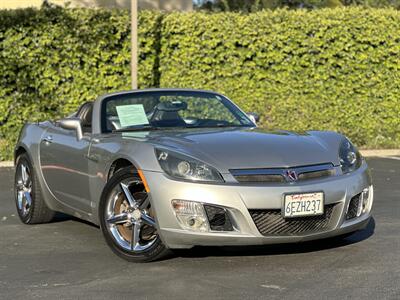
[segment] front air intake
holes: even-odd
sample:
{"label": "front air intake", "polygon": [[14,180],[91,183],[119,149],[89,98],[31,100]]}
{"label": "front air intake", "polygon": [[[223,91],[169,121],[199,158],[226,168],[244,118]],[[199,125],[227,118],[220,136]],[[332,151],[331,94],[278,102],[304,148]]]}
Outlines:
{"label": "front air intake", "polygon": [[206,212],[210,227],[211,230],[216,231],[234,231],[231,220],[228,213],[226,209],[218,206],[208,205],[204,205],[204,208]]}
{"label": "front air intake", "polygon": [[354,219],[355,218],[360,215],[361,212],[359,211],[361,207],[362,204],[361,193],[351,198],[349,204],[346,215],[346,220]]}
{"label": "front air intake", "polygon": [[292,218],[284,218],[282,215],[281,210],[260,209],[252,210],[248,210],[256,226],[261,234],[265,236],[274,235],[293,235],[308,234],[329,229],[330,221],[336,204],[329,204],[325,206],[323,215]]}

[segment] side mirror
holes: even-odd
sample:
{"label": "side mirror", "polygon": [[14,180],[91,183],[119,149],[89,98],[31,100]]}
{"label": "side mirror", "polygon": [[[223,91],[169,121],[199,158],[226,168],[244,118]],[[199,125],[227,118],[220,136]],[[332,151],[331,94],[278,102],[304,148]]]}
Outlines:
{"label": "side mirror", "polygon": [[78,118],[65,118],[58,121],[58,123],[61,128],[68,130],[75,130],[76,132],[76,136],[78,141],[82,139],[83,135],[81,123],[81,120]]}
{"label": "side mirror", "polygon": [[256,124],[259,120],[260,118],[258,114],[253,112],[249,112],[248,114],[247,112],[248,117],[250,118],[252,122]]}

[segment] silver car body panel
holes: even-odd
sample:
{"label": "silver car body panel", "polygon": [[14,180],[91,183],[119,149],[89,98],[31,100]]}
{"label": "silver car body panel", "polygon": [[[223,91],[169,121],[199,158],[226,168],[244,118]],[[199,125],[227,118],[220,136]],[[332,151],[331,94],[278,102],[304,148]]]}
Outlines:
{"label": "silver car body panel", "polygon": [[[22,149],[27,152],[33,163],[46,203],[51,209],[63,212],[99,225],[98,209],[101,194],[108,179],[112,164],[119,159],[125,159],[137,168],[142,170],[150,188],[151,204],[155,207],[158,228],[162,239],[167,246],[173,248],[189,248],[195,245],[244,245],[294,242],[322,238],[342,234],[365,227],[371,215],[373,193],[371,189],[368,212],[359,217],[349,221],[345,221],[345,212],[351,198],[372,185],[370,173],[364,160],[360,168],[349,174],[341,174],[338,153],[339,146],[344,137],[336,132],[322,131],[311,131],[300,133],[284,131],[268,131],[257,128],[241,129],[237,128],[168,130],[147,132],[101,133],[100,113],[102,100],[111,95],[106,95],[95,100],[93,108],[92,133],[84,133],[84,138],[78,141],[74,132],[60,128],[57,124],[50,121],[26,124],[21,131],[20,137],[15,149],[17,154]],[[283,195],[289,193],[315,192],[323,190],[325,197],[325,204],[337,203],[328,229],[310,234],[283,236],[265,236],[260,233],[249,213],[249,209],[278,209],[282,207]],[[172,199],[188,200],[219,205],[227,208],[234,221],[236,230],[232,232],[212,232],[200,233],[182,229],[175,216],[171,204]],[[155,156],[155,148],[172,150],[195,158],[216,168],[222,175],[225,182],[218,184],[199,183],[174,180],[163,172]],[[329,163],[337,172],[336,176],[296,182],[248,184],[238,182],[231,173],[231,169],[256,169],[301,167]],[[137,92],[161,91],[157,89]]]}

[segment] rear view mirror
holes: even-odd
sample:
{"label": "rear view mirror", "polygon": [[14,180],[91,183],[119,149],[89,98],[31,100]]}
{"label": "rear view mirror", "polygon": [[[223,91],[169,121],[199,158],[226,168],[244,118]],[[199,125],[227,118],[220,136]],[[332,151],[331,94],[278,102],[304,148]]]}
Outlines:
{"label": "rear view mirror", "polygon": [[76,132],[76,136],[78,141],[82,139],[83,135],[81,123],[81,120],[78,118],[64,118],[66,119],[62,119],[57,123],[59,124],[61,128],[68,130],[75,130]]}
{"label": "rear view mirror", "polygon": [[250,118],[252,122],[256,124],[259,120],[260,118],[258,114],[253,112],[249,112],[248,114],[247,112],[248,117]]}
{"label": "rear view mirror", "polygon": [[157,104],[156,109],[159,111],[174,112],[187,109],[187,102],[175,101],[173,102],[161,102]]}

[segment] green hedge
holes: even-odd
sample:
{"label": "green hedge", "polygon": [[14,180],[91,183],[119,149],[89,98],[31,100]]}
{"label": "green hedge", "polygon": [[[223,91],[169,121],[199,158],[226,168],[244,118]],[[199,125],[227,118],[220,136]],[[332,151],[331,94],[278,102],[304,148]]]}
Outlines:
{"label": "green hedge", "polygon": [[394,10],[352,9],[328,9],[312,11],[301,10],[291,11],[286,10],[270,11],[246,15],[231,13],[211,14],[170,14],[163,19],[161,60],[161,86],[207,88],[224,93],[241,105],[245,110],[261,112],[261,124],[267,127],[297,130],[316,129],[336,130],[345,133],[358,145],[364,147],[398,147],[400,143],[400,13]]}
{"label": "green hedge", "polygon": [[[21,127],[27,121],[43,120],[64,116],[71,112],[82,102],[95,99],[99,94],[130,88],[130,18],[127,11],[115,10],[98,10],[48,8],[39,10],[31,9],[0,12],[0,127],[0,160],[11,159],[16,138]],[[159,40],[158,33],[160,18],[158,13],[143,12],[140,16],[140,87],[147,87],[158,85],[158,80],[153,69],[158,57],[157,52]]]}
{"label": "green hedge", "polygon": [[[345,133],[360,147],[400,147],[400,13],[394,10],[382,10],[350,8],[311,11],[299,10],[295,11],[281,10],[244,15],[235,13],[181,13],[163,14],[152,12],[141,12],[139,23],[139,38],[140,46],[139,87],[188,87],[212,89],[226,94],[248,111],[258,111],[261,115],[261,125],[271,128],[280,128],[296,130],[315,129],[329,129]],[[129,88],[129,61],[130,57],[129,16],[127,11],[48,8],[39,10],[0,11],[0,141],[0,160],[10,159],[17,134],[22,124],[28,120],[40,120],[63,116],[85,101],[90,100],[103,93]]]}

